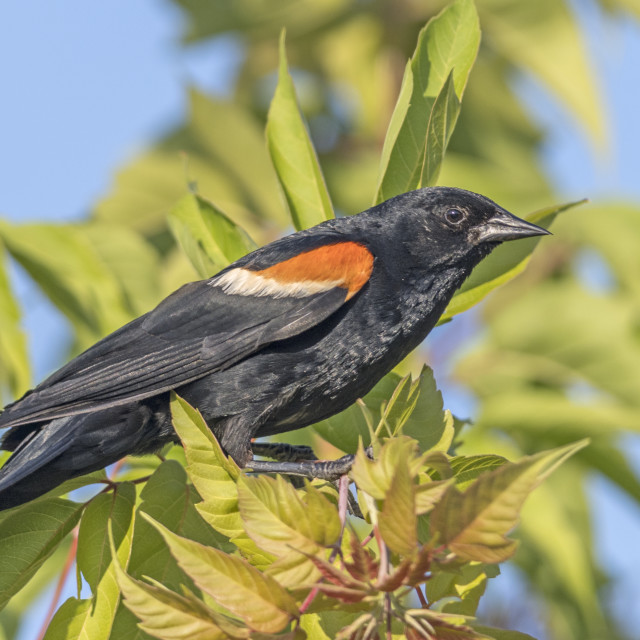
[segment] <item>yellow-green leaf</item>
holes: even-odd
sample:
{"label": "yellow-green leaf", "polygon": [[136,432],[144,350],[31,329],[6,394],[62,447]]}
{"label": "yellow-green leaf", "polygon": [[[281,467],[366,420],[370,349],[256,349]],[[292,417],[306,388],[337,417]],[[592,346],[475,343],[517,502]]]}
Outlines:
{"label": "yellow-green leaf", "polygon": [[422,459],[418,454],[419,453],[416,441],[406,436],[401,436],[389,440],[383,445],[378,454],[376,460],[370,460],[365,454],[361,447],[358,451],[350,475],[359,488],[377,500],[384,500],[391,487],[399,466],[405,466],[409,471],[411,477],[415,477],[420,467]]}
{"label": "yellow-green leaf", "polygon": [[454,87],[453,70],[437,96],[432,107],[427,128],[424,160],[421,168],[420,187],[432,186],[436,184],[449,142],[457,121],[460,112],[461,104]]}
{"label": "yellow-green leaf", "polygon": [[28,389],[30,382],[30,369],[27,350],[26,338],[20,327],[20,310],[11,290],[8,275],[5,268],[4,250],[0,242],[0,404],[5,400],[3,389],[5,385],[14,397],[18,397]]}
{"label": "yellow-green leaf", "polygon": [[517,544],[505,536],[517,524],[521,507],[529,493],[560,464],[587,444],[584,440],[577,443],[525,458],[517,463],[508,463],[489,473],[481,475],[462,493],[453,485],[438,503],[431,514],[432,536],[438,544],[445,544],[461,559],[492,563],[501,562],[509,558],[515,551]]}
{"label": "yellow-green leaf", "polygon": [[[453,96],[458,102],[464,91],[469,73],[476,57],[480,39],[478,16],[472,0],[456,0],[428,23],[420,33],[415,51],[406,72],[397,106],[394,112],[388,133],[393,141],[392,148],[385,140],[376,198],[377,203],[396,195],[420,187],[424,167],[428,165],[425,177],[434,177],[439,169],[437,149],[434,148],[428,163],[424,162],[430,119],[433,127],[429,136],[430,145],[437,140],[443,141],[450,136],[455,117],[451,117],[455,110]],[[443,95],[436,114],[431,115],[435,103],[450,75],[453,82]]]}
{"label": "yellow-green leaf", "polygon": [[338,540],[341,528],[336,508],[317,490],[309,485],[302,494],[279,475],[274,479],[264,476],[253,477],[243,476],[238,483],[238,493],[240,513],[248,534],[258,546],[277,557],[279,561],[269,567],[268,572],[276,577],[280,583],[289,586],[315,581],[319,576],[317,569],[304,554],[315,555]]}
{"label": "yellow-green leaf", "polygon": [[332,205],[315,151],[297,101],[294,84],[288,70],[285,46],[285,35],[283,30],[280,40],[280,62],[278,84],[268,113],[266,134],[269,151],[281,186],[289,207],[294,227],[299,230],[307,228],[334,217]]}
{"label": "yellow-green leaf", "polygon": [[165,527],[145,516],[148,521],[158,530],[181,567],[191,578],[198,587],[207,593],[219,604],[242,619],[248,626],[257,631],[269,633],[276,633],[282,630],[291,620],[299,615],[298,608],[289,593],[271,577],[260,572],[243,559],[228,555],[218,550],[175,535]]}
{"label": "yellow-green leaf", "polygon": [[410,474],[408,465],[402,462],[397,465],[391,480],[391,484],[386,494],[383,508],[378,516],[379,530],[384,540],[391,550],[402,555],[409,555],[416,549],[417,543],[416,490],[414,479]]}
{"label": "yellow-green leaf", "polygon": [[214,204],[196,194],[188,194],[173,207],[168,216],[169,225],[176,239],[200,276],[205,279],[257,247],[244,230],[233,222]]}

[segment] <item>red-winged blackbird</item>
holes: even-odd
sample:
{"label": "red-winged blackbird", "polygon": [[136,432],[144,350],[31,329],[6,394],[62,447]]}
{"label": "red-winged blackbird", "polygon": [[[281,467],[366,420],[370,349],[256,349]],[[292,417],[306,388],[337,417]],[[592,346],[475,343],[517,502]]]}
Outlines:
{"label": "red-winged blackbird", "polygon": [[0,472],[0,509],[6,509],[37,497],[70,478],[102,468],[126,455],[153,452],[176,438],[168,408],[171,389],[198,408],[227,453],[240,465],[258,470],[283,469],[282,464],[252,461],[252,438],[298,429],[338,413],[364,394],[423,340],[436,323],[450,299],[477,263],[503,241],[549,233],[512,215],[485,197],[455,188],[427,188],[397,196],[358,215],[331,220],[276,241],[249,254],[208,280],[187,284],[152,309],[94,345],[8,407],[0,416],[0,427],[9,427],[1,447],[14,452]]}

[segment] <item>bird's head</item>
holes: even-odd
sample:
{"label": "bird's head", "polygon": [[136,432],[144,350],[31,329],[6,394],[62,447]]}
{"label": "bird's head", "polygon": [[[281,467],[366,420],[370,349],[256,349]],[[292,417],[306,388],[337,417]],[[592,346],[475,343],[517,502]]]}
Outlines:
{"label": "bird's head", "polygon": [[504,241],[549,234],[545,229],[515,216],[484,196],[461,189],[448,187],[425,188],[397,196],[380,205],[379,213],[393,226],[393,234],[398,240],[396,247],[398,258],[407,265],[415,265],[418,269],[425,262],[431,267],[438,265],[445,268],[449,266],[472,268],[499,244]]}

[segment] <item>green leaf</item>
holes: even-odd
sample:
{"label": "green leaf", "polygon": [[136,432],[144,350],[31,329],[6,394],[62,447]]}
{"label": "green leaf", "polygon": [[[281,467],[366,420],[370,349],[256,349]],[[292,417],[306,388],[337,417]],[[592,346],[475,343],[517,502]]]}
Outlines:
{"label": "green leaf", "polygon": [[[128,576],[118,565],[116,569],[118,583],[123,594],[126,607],[140,620],[139,627],[150,635],[161,640],[173,639],[178,640],[223,640],[227,638],[239,638],[248,637],[248,632],[242,635],[242,628],[236,626],[229,618],[227,631],[238,629],[238,635],[227,634],[217,625],[212,611],[196,599],[179,595],[159,585],[149,585]],[[222,614],[216,614],[221,618]]]}
{"label": "green leaf", "polygon": [[30,387],[30,369],[27,350],[26,337],[20,327],[20,310],[12,292],[5,264],[3,247],[0,242],[0,402],[4,401],[4,387],[6,386],[14,397],[19,397]]}
{"label": "green leaf", "polygon": [[474,562],[463,564],[454,572],[442,571],[433,571],[431,578],[426,583],[426,593],[428,600],[438,606],[438,601],[450,598],[451,600],[443,605],[442,610],[452,613],[472,616],[476,614],[479,601],[485,591],[488,579],[496,577],[501,572],[497,566]]}
{"label": "green leaf", "polygon": [[366,447],[370,442],[370,433],[365,415],[366,411],[373,422],[373,427],[381,429],[388,435],[402,433],[411,437],[418,441],[421,449],[426,450],[434,448],[448,449],[453,435],[452,416],[443,410],[442,396],[436,385],[432,370],[425,366],[417,379],[413,380],[409,377],[402,378],[397,374],[392,372],[383,377],[363,399],[364,408],[361,403],[353,405],[346,410],[312,426],[326,440],[343,451],[350,452],[356,451],[361,440]]}
{"label": "green leaf", "polygon": [[[433,509],[435,505],[440,499],[449,486],[453,484],[454,480],[450,479],[438,481],[433,481],[429,480],[420,484],[416,487],[415,504],[415,510],[418,515],[424,515],[428,513]],[[422,481],[424,476],[421,473],[420,480]]]}
{"label": "green leaf", "polygon": [[476,455],[474,456],[458,456],[454,457],[450,460],[450,464],[455,476],[455,482],[458,489],[463,490],[478,477],[482,474],[493,470],[508,462],[504,457],[496,455]]}
{"label": "green leaf", "polygon": [[400,436],[387,441],[379,451],[375,460],[370,460],[361,448],[357,451],[356,456],[350,475],[359,488],[377,500],[384,500],[391,488],[399,466],[403,466],[409,470],[410,477],[415,477],[420,469],[422,458],[418,456],[418,450],[416,441],[406,436]]}
{"label": "green leaf", "polygon": [[278,83],[268,114],[266,132],[269,151],[284,194],[288,203],[293,223],[297,230],[307,228],[334,217],[330,199],[317,157],[297,101],[294,84],[288,70],[285,46],[285,34],[283,30],[280,40],[280,61]]}
{"label": "green leaf", "polygon": [[[453,434],[453,420],[450,412],[444,412],[442,394],[437,388],[433,372],[429,367],[423,366],[418,378],[409,382],[407,378],[399,383],[386,405],[382,411],[381,420],[390,427],[392,433],[401,433],[418,441],[420,449],[424,451],[442,447],[448,450]],[[372,396],[371,403],[372,412],[376,409],[373,405],[374,400]],[[369,404],[369,395],[364,399]]]}
{"label": "green leaf", "polygon": [[414,552],[417,546],[417,530],[416,501],[415,497],[416,489],[414,479],[411,475],[407,464],[401,462],[396,468],[386,495],[383,508],[379,514],[378,519],[380,533],[386,543],[393,552],[403,555],[409,555]]}
{"label": "green leaf", "polygon": [[171,409],[174,427],[184,446],[187,462],[187,473],[203,500],[196,507],[201,516],[217,531],[228,537],[257,565],[266,566],[272,561],[272,557],[258,549],[254,542],[247,536],[239,511],[237,481],[240,475],[240,470],[232,459],[224,454],[213,434],[198,411],[173,393],[171,401]]}
{"label": "green leaf", "polygon": [[17,637],[20,626],[24,620],[24,612],[35,602],[40,598],[45,597],[53,582],[59,577],[61,568],[68,557],[72,544],[71,536],[67,536],[61,543],[53,554],[46,560],[33,577],[20,591],[13,596],[6,606],[0,613],[0,623],[6,635],[7,640]]}
{"label": "green leaf", "polygon": [[423,187],[436,185],[440,171],[450,139],[457,122],[461,107],[461,103],[456,94],[454,86],[452,71],[437,97],[432,107],[427,128],[425,149],[425,153],[419,185]]}
{"label": "green leaf", "polygon": [[[516,277],[524,270],[538,241],[537,237],[506,243],[499,247],[477,267],[454,296],[438,322],[442,323],[477,304],[494,289]],[[526,219],[539,225],[548,228],[558,214],[586,202],[583,200],[547,207],[528,215]]]}
{"label": "green leaf", "polygon": [[257,247],[244,230],[233,222],[215,205],[196,194],[188,194],[173,207],[168,216],[169,225],[176,239],[201,277],[207,278]]}
{"label": "green leaf", "polygon": [[[110,228],[103,225],[63,225],[41,224],[12,225],[2,222],[0,226],[0,236],[14,259],[25,269],[55,306],[59,308],[75,326],[81,344],[87,346],[110,331],[117,329],[150,306],[150,299],[155,299],[155,277],[145,278],[145,286],[151,293],[143,297],[143,304],[149,302],[145,309],[138,306],[140,288],[133,283],[142,270],[152,274],[157,263],[157,255],[136,233],[124,228]],[[135,255],[136,263],[133,276],[118,264],[131,259],[131,255]],[[119,245],[127,250],[122,253],[117,249]]]}
{"label": "green leaf", "polygon": [[501,562],[509,558],[515,551],[517,544],[505,536],[516,525],[520,509],[529,493],[566,459],[587,445],[587,441],[583,440],[574,444],[525,458],[517,463],[508,463],[489,473],[481,475],[462,493],[455,487],[450,487],[431,514],[432,535],[439,544],[444,544],[461,559],[492,563]]}
{"label": "green leaf", "polygon": [[[437,175],[441,158],[444,148],[438,149],[450,137],[457,115],[455,106],[464,91],[469,73],[476,57],[480,39],[478,16],[472,0],[456,0],[428,23],[420,33],[417,46],[405,74],[398,103],[391,120],[388,136],[393,143],[385,141],[377,191],[376,202],[380,202],[396,195],[420,187],[423,176],[433,180]],[[453,83],[441,93],[451,75]],[[425,152],[427,141],[436,147]],[[441,96],[437,110],[433,112],[439,94]]]}
{"label": "green leaf", "polygon": [[[188,182],[197,184],[200,193],[214,195],[216,203],[235,221],[253,233],[258,233],[260,220],[276,221],[283,225],[287,218],[282,206],[277,182],[264,141],[264,132],[260,123],[248,108],[244,108],[237,102],[217,100],[192,89],[189,93],[189,120],[131,162],[116,174],[114,188],[111,194],[97,205],[94,215],[97,220],[135,229],[156,242],[166,244],[166,215],[176,201],[184,195]],[[188,159],[185,173],[185,153]]]}
{"label": "green leaf", "polygon": [[127,571],[133,577],[150,577],[160,581],[166,586],[177,588],[184,579],[184,574],[180,571],[159,534],[140,514],[145,513],[174,532],[206,545],[216,547],[230,553],[235,550],[234,546],[224,537],[205,523],[193,503],[201,500],[192,486],[187,483],[187,475],[183,467],[175,460],[167,460],[159,466],[145,485],[141,493],[142,501],[137,511],[132,551]]}
{"label": "green leaf", "polygon": [[318,571],[305,555],[316,555],[338,540],[342,528],[335,506],[310,484],[302,494],[279,475],[274,479],[264,476],[252,477],[242,476],[238,484],[239,509],[247,532],[259,547],[276,556],[279,560],[268,568],[267,572],[285,586],[294,586],[315,581],[319,576]]}
{"label": "green leaf", "polygon": [[262,573],[250,565],[243,559],[228,555],[220,551],[178,536],[150,518],[144,517],[158,530],[181,567],[193,580],[198,587],[207,593],[219,604],[238,616],[252,629],[268,633],[276,633],[282,630],[291,620],[299,615],[296,604],[289,594],[271,577]]}
{"label": "green leaf", "polygon": [[[111,631],[120,599],[120,591],[116,579],[116,566],[126,565],[130,555],[134,521],[133,512],[136,497],[135,486],[130,483],[119,484],[113,495],[101,494],[86,508],[89,514],[87,522],[81,526],[82,544],[79,536],[78,557],[79,565],[92,586],[93,598],[86,599],[69,598],[56,613],[47,630],[44,640],[108,640],[111,636]],[[111,546],[107,540],[108,532],[116,530],[117,548],[111,535]]]}
{"label": "green leaf", "polygon": [[97,590],[98,585],[111,562],[107,532],[109,522],[113,531],[117,547],[120,547],[130,528],[133,515],[133,507],[135,503],[135,486],[129,483],[118,484],[114,491],[96,496],[87,506],[81,519],[78,536],[77,565],[94,594]]}
{"label": "green leaf", "polygon": [[171,410],[174,427],[184,446],[187,460],[187,473],[204,502],[198,505],[198,510],[207,522],[217,530],[230,538],[240,534],[243,530],[238,508],[236,482],[240,473],[236,464],[225,455],[199,412],[174,393],[171,400]]}
{"label": "green leaf", "polygon": [[77,524],[84,506],[58,497],[26,504],[14,510],[0,522],[0,608],[4,607],[10,598],[22,588],[36,572],[45,560],[52,554],[63,539]]}

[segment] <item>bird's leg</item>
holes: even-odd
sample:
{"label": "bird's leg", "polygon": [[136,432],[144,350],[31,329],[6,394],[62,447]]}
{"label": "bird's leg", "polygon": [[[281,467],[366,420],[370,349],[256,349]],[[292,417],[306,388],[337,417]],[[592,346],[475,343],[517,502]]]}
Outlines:
{"label": "bird's leg", "polygon": [[355,456],[350,454],[336,460],[325,461],[321,460],[300,460],[293,462],[282,462],[260,461],[253,460],[247,463],[245,470],[262,473],[277,473],[333,481],[348,473],[354,462]]}
{"label": "bird's leg", "polygon": [[[329,461],[319,461],[309,446],[296,446],[285,443],[255,443],[250,444],[254,455],[269,457],[277,462],[251,460],[246,466],[244,470],[262,473],[277,473],[299,477],[314,478],[330,481],[334,483],[345,476],[351,468],[355,455],[347,455],[337,460]],[[351,493],[347,492],[348,509],[351,514],[364,519],[362,513],[356,500]],[[369,446],[366,450],[367,457],[372,457],[372,450]]]}
{"label": "bird's leg", "polygon": [[269,442],[251,442],[251,448],[254,455],[265,457],[281,462],[297,462],[305,460],[318,460],[311,447],[303,445],[296,446],[285,443]]}

